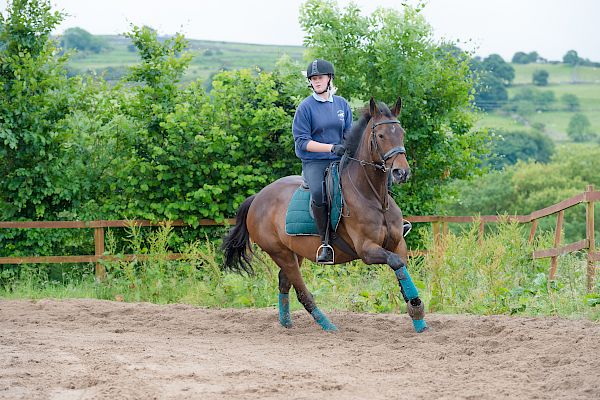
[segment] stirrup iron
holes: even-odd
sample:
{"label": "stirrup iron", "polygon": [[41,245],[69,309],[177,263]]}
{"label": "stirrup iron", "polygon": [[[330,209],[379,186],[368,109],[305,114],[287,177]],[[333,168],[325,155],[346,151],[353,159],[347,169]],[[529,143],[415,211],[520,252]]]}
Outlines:
{"label": "stirrup iron", "polygon": [[405,220],[403,220],[403,237],[406,237],[412,229],[412,225],[409,221]]}
{"label": "stirrup iron", "polygon": [[[324,243],[322,243],[317,249],[315,259],[316,262],[320,264],[334,264],[335,260],[335,252],[332,246],[328,244]],[[320,250],[324,248],[329,248],[331,251],[332,256],[332,260],[331,261],[323,262],[319,262],[318,259],[320,251]]]}

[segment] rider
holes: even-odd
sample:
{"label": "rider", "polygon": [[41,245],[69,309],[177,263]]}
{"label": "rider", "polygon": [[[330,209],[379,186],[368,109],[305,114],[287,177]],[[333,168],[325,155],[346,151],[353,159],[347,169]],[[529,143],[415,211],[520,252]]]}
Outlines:
{"label": "rider", "polygon": [[324,191],[324,176],[325,170],[332,161],[339,160],[345,152],[345,148],[342,143],[346,133],[350,130],[352,123],[352,113],[348,103],[344,98],[334,95],[336,89],[333,85],[334,73],[334,66],[329,62],[322,59],[316,59],[309,64],[306,75],[313,93],[302,101],[298,107],[294,117],[292,130],[295,142],[295,153],[301,159],[303,176],[309,187],[312,199],[311,206],[322,243],[318,250],[316,262],[329,264],[334,262],[333,250],[329,242],[329,229],[330,229],[328,204]]}

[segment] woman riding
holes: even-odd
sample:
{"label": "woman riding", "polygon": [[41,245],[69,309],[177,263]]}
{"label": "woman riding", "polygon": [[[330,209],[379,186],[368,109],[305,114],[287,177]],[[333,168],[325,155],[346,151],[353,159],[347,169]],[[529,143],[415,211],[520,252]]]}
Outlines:
{"label": "woman riding", "polygon": [[329,232],[330,228],[328,204],[324,189],[324,176],[326,168],[334,161],[339,160],[345,152],[345,148],[342,144],[346,134],[352,127],[352,113],[347,101],[343,98],[335,95],[335,87],[333,86],[334,68],[330,62],[320,59],[316,59],[309,64],[306,75],[313,93],[302,101],[296,111],[293,122],[293,134],[295,142],[295,152],[302,162],[302,174],[311,192],[311,207],[322,244],[317,251],[316,262],[330,264],[334,262],[333,249],[329,242]]}

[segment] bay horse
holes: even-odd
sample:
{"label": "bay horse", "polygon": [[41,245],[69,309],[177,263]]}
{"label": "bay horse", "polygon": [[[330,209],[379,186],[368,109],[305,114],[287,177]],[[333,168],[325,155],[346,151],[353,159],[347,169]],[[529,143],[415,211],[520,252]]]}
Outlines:
{"label": "bay horse", "polygon": [[[405,132],[397,118],[401,111],[402,103],[400,97],[391,111],[386,105],[371,98],[361,117],[345,138],[346,154],[342,159],[340,170],[340,180],[344,199],[342,217],[335,234],[347,245],[342,247],[334,243],[336,265],[360,258],[365,264],[387,264],[394,270],[410,317],[417,332],[425,331],[427,326],[424,320],[424,306],[407,269],[407,248],[403,233],[403,216],[400,208],[388,193],[388,182],[403,183],[409,178],[410,170],[404,145]],[[247,198],[238,209],[236,223],[225,237],[221,247],[224,252],[224,267],[234,271],[252,273],[251,259],[253,242],[269,255],[279,267],[279,323],[289,329],[292,323],[289,307],[289,289],[293,286],[299,301],[325,331],[336,331],[336,327],[317,306],[302,277],[300,267],[304,259],[315,261],[317,248],[322,244],[318,236],[290,236],[285,231],[286,211],[293,194],[303,181],[301,176],[287,176],[273,182],[254,195]]]}

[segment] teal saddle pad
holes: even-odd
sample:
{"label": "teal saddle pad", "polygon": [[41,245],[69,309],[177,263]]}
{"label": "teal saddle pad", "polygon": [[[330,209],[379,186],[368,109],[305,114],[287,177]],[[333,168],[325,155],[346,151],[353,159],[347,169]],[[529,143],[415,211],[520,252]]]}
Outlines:
{"label": "teal saddle pad", "polygon": [[[318,231],[315,223],[310,211],[310,191],[301,185],[294,193],[291,199],[286,214],[285,227],[287,235],[318,235]],[[326,189],[328,198],[330,202],[330,219],[333,230],[335,232],[341,218],[343,200],[339,176],[339,162],[334,162],[330,166],[326,175]]]}

